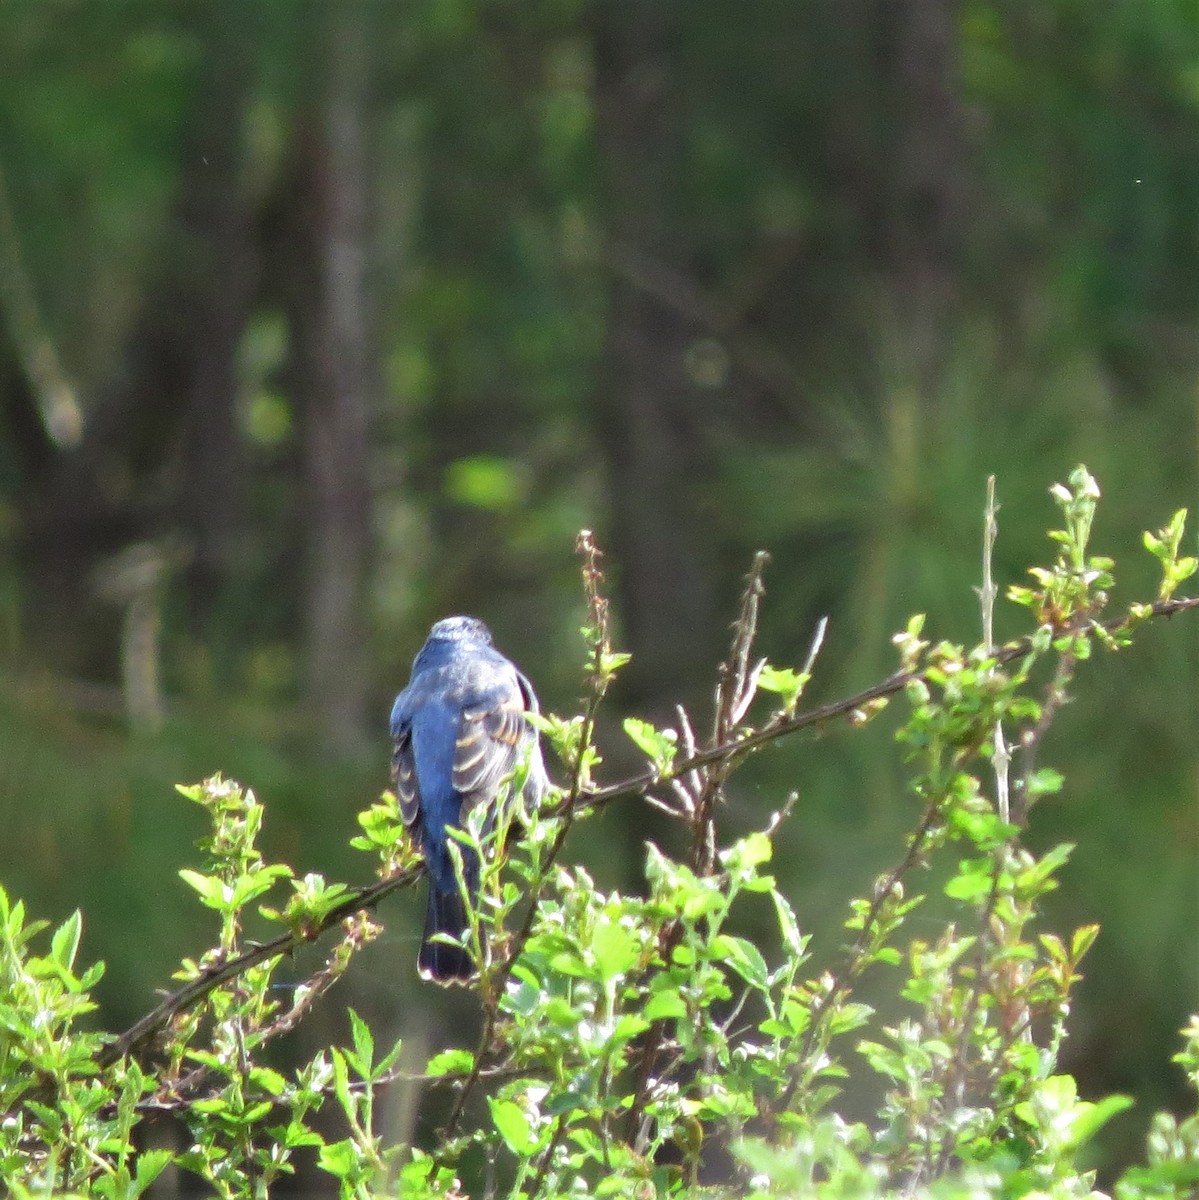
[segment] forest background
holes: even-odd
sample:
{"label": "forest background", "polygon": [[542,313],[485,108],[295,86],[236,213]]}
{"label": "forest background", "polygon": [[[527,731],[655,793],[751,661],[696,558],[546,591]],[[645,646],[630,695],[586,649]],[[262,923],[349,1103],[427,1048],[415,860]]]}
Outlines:
{"label": "forest background", "polygon": [[[624,712],[667,722],[679,700],[704,713],[749,554],[771,551],[761,646],[774,663],[801,662],[820,616],[831,622],[809,697],[816,702],[868,685],[895,665],[889,635],[922,610],[934,635],[977,641],[984,479],[998,475],[1000,584],[1047,557],[1048,484],[1085,460],[1107,492],[1094,545],[1121,562],[1121,599],[1148,598],[1153,570],[1138,535],[1196,499],[1199,480],[1199,6],[1189,0],[764,0],[754,3],[546,0],[0,0],[0,881],[41,916],[86,913],[85,954],[107,960],[102,1020],[117,1029],[139,1015],[206,934],[177,874],[204,829],[171,785],[221,770],[253,787],[268,806],[266,850],[300,869],[351,879],[354,817],[387,784],[387,710],[432,619],[456,611],[481,615],[554,711],[571,712],[581,692],[576,531],[593,527],[607,550],[622,647],[633,652],[601,737],[613,777],[633,759],[616,722]],[[1069,785],[1040,812],[1031,839],[1080,843],[1051,911],[1060,927],[1101,922],[1064,1059],[1086,1095],[1125,1090],[1139,1102],[1107,1132],[1112,1161],[1138,1155],[1151,1110],[1183,1105],[1183,1076],[1168,1063],[1199,990],[1199,631],[1186,620],[1145,630],[1134,651],[1086,665],[1094,677],[1043,749]],[[890,859],[911,815],[883,720],[869,735],[772,748],[738,776],[730,819],[752,829],[794,787],[801,804],[779,847],[777,871],[807,928],[819,934]],[[419,1047],[470,1021],[470,999],[421,986],[413,968],[421,913],[411,893],[384,906],[385,935],[361,957],[312,1039],[341,1035],[346,1002]],[[635,879],[646,837],[668,835],[649,815],[628,809],[597,819],[586,841],[600,883]],[[392,1114],[398,1130],[429,1120],[408,1099]]]}

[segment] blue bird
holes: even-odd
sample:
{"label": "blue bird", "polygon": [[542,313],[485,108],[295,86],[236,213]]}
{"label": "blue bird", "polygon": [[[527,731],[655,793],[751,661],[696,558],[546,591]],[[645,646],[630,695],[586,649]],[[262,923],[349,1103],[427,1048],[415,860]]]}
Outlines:
{"label": "blue bird", "polygon": [[[393,703],[390,725],[394,746],[392,765],[393,784],[404,822],[419,837],[429,874],[427,916],[417,965],[422,976],[440,982],[466,980],[474,968],[467,950],[432,938],[440,932],[458,940],[469,925],[449,849],[448,828],[461,826],[466,814],[479,805],[493,806],[503,782],[527,755],[528,771],[523,795],[530,806],[538,804],[549,786],[536,732],[524,715],[539,709],[530,681],[493,646],[491,633],[483,622],[468,616],[453,616],[437,622],[414,660],[410,682]],[[467,892],[477,897],[480,876],[476,853],[459,843]]]}

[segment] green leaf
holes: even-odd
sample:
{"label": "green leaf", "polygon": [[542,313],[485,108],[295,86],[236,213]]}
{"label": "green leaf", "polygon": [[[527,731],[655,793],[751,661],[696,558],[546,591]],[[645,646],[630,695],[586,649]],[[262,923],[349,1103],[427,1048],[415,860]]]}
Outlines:
{"label": "green leaf", "polygon": [[469,1073],[474,1066],[474,1054],[469,1050],[462,1048],[451,1048],[435,1054],[429,1061],[425,1070],[426,1075],[436,1077]]}
{"label": "green leaf", "polygon": [[1030,867],[1020,873],[1017,879],[1017,886],[1027,892],[1041,891],[1058,869],[1067,862],[1074,849],[1074,843],[1062,843],[1052,848]]}
{"label": "green leaf", "polygon": [[609,1043],[618,1045],[625,1044],[649,1029],[650,1021],[640,1014],[626,1013],[619,1017],[612,1031]]}
{"label": "green leaf", "polygon": [[562,950],[555,953],[550,960],[550,965],[553,970],[569,976],[585,978],[593,974],[586,965],[573,950]]}
{"label": "green leaf", "polygon": [[350,1088],[349,1073],[344,1053],[338,1047],[332,1047],[330,1051],[330,1058],[334,1079],[334,1092],[342,1108],[347,1114],[353,1112],[355,1107]]}
{"label": "green leaf", "polygon": [[797,963],[804,953],[805,941],[801,934],[796,916],[788,900],[777,889],[772,889],[770,894],[775,906],[778,925],[784,948],[790,957]]}
{"label": "green leaf", "polygon": [[279,878],[290,877],[292,873],[290,868],[282,864],[274,864],[261,867],[252,873],[241,876],[234,885],[231,902],[232,907],[240,909],[253,900],[261,896],[271,889]]}
{"label": "green leaf", "polygon": [[517,1155],[523,1157],[528,1156],[536,1147],[537,1143],[533,1135],[529,1121],[520,1105],[511,1100],[488,1097],[493,1123],[509,1148]]}
{"label": "green leaf", "polygon": [[1133,1107],[1134,1101],[1132,1097],[1120,1094],[1114,1094],[1092,1103],[1084,1102],[1076,1107],[1075,1114],[1071,1127],[1072,1138],[1074,1145],[1082,1145],[1088,1141],[1109,1121],[1115,1116]]}
{"label": "green leaf", "polygon": [[153,1149],[144,1151],[137,1156],[132,1196],[136,1197],[145,1192],[171,1162],[173,1157],[172,1151],[165,1149]]}
{"label": "green leaf", "polygon": [[205,905],[218,910],[226,908],[228,903],[225,888],[221,880],[214,876],[205,875],[188,868],[182,868],[178,873],[181,879],[196,891]]}
{"label": "green leaf", "polygon": [[601,671],[605,676],[613,674],[628,664],[632,658],[631,653],[625,652],[606,651],[602,654],[600,666]]}
{"label": "green leaf", "polygon": [[253,1085],[261,1088],[269,1094],[276,1097],[282,1096],[287,1089],[288,1083],[284,1076],[276,1070],[262,1066],[254,1066],[250,1072],[250,1080]]}
{"label": "green leaf", "polygon": [[660,774],[669,770],[677,753],[677,733],[673,730],[659,730],[651,724],[635,717],[626,717],[623,723],[625,733],[649,759]]}
{"label": "green leaf", "polygon": [[360,1072],[365,1076],[369,1075],[375,1052],[373,1033],[367,1024],[352,1007],[348,1011],[351,1027],[352,1038]]}
{"label": "green leaf", "polygon": [[606,982],[622,976],[634,966],[640,956],[639,947],[631,933],[623,927],[619,920],[605,915],[597,921],[592,937],[591,950],[601,977]]}
{"label": "green leaf", "polygon": [[779,695],[782,699],[784,709],[789,713],[794,710],[802,693],[810,678],[809,674],[785,668],[777,668],[767,664],[758,673],[757,684],[760,689],[770,693]]}
{"label": "green leaf", "polygon": [[1077,963],[1088,952],[1100,933],[1100,926],[1096,924],[1090,924],[1079,927],[1074,933],[1071,940],[1071,956],[1073,961]]}
{"label": "green leaf", "polygon": [[1050,768],[1040,768],[1032,773],[1027,782],[1027,792],[1032,797],[1037,797],[1059,793],[1064,783],[1064,776],[1057,770]]}
{"label": "green leaf", "polygon": [[357,1173],[360,1154],[352,1140],[344,1139],[334,1143],[327,1143],[320,1148],[318,1162],[321,1169],[339,1179],[345,1179]]}
{"label": "green leaf", "polygon": [[950,898],[973,903],[989,894],[993,886],[988,864],[986,860],[970,860],[959,864],[959,872],[944,885],[944,892]]}
{"label": "green leaf", "polygon": [[762,955],[756,945],[744,938],[722,934],[713,939],[712,948],[714,956],[726,962],[733,970],[750,984],[763,990],[768,984],[768,968]]}
{"label": "green leaf", "polygon": [[55,930],[52,939],[52,958],[65,969],[70,970],[73,966],[81,937],[82,919],[80,911],[76,910],[66,921]]}
{"label": "green leaf", "polygon": [[768,836],[760,831],[755,831],[740,840],[721,856],[730,870],[749,872],[758,866],[771,861],[773,854],[773,843]]}
{"label": "green leaf", "polygon": [[506,511],[521,503],[528,489],[528,482],[519,462],[487,454],[479,454],[458,459],[450,464],[445,473],[445,492],[450,499],[461,505],[494,512]]}
{"label": "green leaf", "polygon": [[551,1093],[547,1098],[544,1104],[544,1112],[551,1117],[583,1108],[587,1105],[588,1101],[586,1096],[576,1091],[568,1090],[558,1093]]}
{"label": "green leaf", "polygon": [[671,989],[656,992],[650,997],[643,1010],[644,1016],[648,1021],[653,1021],[670,1018],[681,1018],[687,1015],[686,1004],[677,990]]}

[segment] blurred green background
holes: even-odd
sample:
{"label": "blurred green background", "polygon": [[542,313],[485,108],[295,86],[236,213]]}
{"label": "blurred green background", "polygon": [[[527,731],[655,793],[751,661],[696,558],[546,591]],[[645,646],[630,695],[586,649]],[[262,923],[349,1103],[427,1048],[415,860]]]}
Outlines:
{"label": "blurred green background", "polygon": [[[999,476],[1001,585],[1049,554],[1047,485],[1084,460],[1106,488],[1095,544],[1120,562],[1118,600],[1144,598],[1153,578],[1138,535],[1196,499],[1199,462],[1199,6],[1192,0],[619,0],[2,0],[0,7],[0,881],[44,916],[85,909],[87,954],[108,960],[103,1019],[115,1028],[139,1015],[208,930],[175,871],[195,859],[200,817],[171,787],[219,769],[253,786],[268,806],[268,851],[305,870],[361,881],[370,867],[347,848],[356,813],[386,784],[388,707],[431,620],[454,611],[481,615],[559,713],[581,694],[576,530],[591,526],[606,547],[621,643],[635,654],[609,712],[666,719],[681,699],[703,719],[741,578],[756,547],[772,552],[761,648],[779,663],[801,661],[818,616],[832,620],[812,698],[841,696],[891,670],[890,633],[920,610],[937,636],[975,639],[984,478]],[[1069,777],[1065,794],[1037,812],[1031,839],[1080,843],[1051,916],[1061,925],[1101,921],[1065,1057],[1087,1093],[1131,1091],[1139,1106],[1113,1126],[1107,1154],[1136,1155],[1152,1108],[1184,1103],[1181,1075],[1167,1062],[1199,990],[1199,631],[1186,619],[1146,631],[1133,652],[1090,664],[1042,754]],[[805,922],[831,946],[843,902],[895,856],[911,814],[885,724],[761,754],[735,786],[729,827],[757,828],[792,787],[802,794],[777,866]],[[304,1039],[343,1034],[346,1001],[421,1047],[470,1004],[418,986],[413,968],[420,902],[410,894],[386,903],[386,931]],[[650,823],[630,808],[596,820],[586,840],[599,877],[635,880]],[[397,1100],[396,1130],[432,1118]],[[613,777],[632,756],[606,731]],[[999,634],[1023,628],[1008,606]]]}

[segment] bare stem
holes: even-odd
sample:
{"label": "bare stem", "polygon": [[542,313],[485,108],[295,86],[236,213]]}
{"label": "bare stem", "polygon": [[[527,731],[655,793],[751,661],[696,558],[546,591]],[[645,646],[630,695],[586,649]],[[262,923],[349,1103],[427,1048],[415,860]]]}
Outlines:
{"label": "bare stem", "polygon": [[[989,654],[994,650],[993,616],[997,590],[992,571],[993,553],[998,531],[997,516],[999,509],[995,499],[995,475],[990,475],[987,480],[982,563],[983,581],[979,592],[985,652]],[[1009,770],[1011,753],[1006,741],[1002,721],[997,721],[994,734],[993,768],[996,782],[996,803],[999,816],[1007,824],[1010,820]]]}

